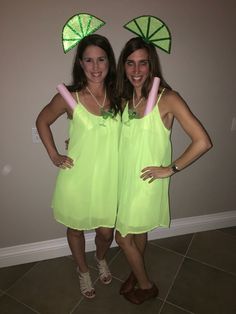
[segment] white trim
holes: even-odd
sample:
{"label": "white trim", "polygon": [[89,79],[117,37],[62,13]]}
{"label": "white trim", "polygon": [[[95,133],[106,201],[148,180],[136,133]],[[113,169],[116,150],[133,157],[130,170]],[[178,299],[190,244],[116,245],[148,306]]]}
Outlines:
{"label": "white trim", "polygon": [[[32,262],[70,255],[71,254],[68,246],[66,238],[59,238],[57,239],[21,245],[19,245],[0,249],[0,267],[4,267]],[[170,228],[158,228],[150,232],[149,233],[149,240],[151,240],[192,233],[229,227],[236,225],[236,210],[232,211],[228,211],[207,215],[197,216],[177,219],[173,219]],[[94,238],[95,232],[85,233],[86,241],[86,250],[87,252],[95,250]],[[116,243],[113,240],[112,247],[116,247]]]}

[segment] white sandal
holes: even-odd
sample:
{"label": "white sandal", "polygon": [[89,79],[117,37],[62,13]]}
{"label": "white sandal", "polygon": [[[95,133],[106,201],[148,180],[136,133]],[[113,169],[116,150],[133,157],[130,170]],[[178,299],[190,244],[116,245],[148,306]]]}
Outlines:
{"label": "white sandal", "polygon": [[97,263],[97,265],[99,272],[99,278],[102,283],[106,285],[111,283],[112,279],[112,276],[106,261],[105,259],[99,260],[96,255],[96,252],[94,256],[94,257]]}
{"label": "white sandal", "polygon": [[95,290],[92,284],[91,277],[89,272],[83,273],[82,273],[77,270],[79,278],[80,286],[80,290],[82,295],[87,298],[90,299],[94,298],[95,296]]}

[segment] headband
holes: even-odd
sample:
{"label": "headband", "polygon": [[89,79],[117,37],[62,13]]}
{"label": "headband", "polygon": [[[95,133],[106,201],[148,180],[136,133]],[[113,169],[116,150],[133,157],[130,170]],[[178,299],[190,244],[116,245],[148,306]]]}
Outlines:
{"label": "headband", "polygon": [[67,21],[63,27],[62,34],[62,41],[64,53],[66,53],[77,45],[84,37],[89,35],[93,33],[106,24],[105,23],[105,22],[90,14],[85,13],[81,13],[73,16]]}
{"label": "headband", "polygon": [[145,15],[134,18],[123,26],[125,28],[137,35],[143,38],[143,40],[154,45],[155,46],[168,53],[170,53],[171,47],[171,36],[170,31],[167,26],[163,21],[156,17],[148,15]]}

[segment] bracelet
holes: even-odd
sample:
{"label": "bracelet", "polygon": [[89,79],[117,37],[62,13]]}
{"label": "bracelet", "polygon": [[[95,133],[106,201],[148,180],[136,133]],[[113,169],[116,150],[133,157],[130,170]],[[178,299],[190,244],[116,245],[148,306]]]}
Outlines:
{"label": "bracelet", "polygon": [[180,171],[180,169],[175,165],[177,164],[172,164],[171,168],[174,173],[176,173]]}

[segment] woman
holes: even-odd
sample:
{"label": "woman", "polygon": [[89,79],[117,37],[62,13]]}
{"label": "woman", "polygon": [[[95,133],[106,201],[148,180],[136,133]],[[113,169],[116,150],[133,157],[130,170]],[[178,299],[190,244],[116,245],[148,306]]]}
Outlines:
{"label": "woman", "polygon": [[[132,303],[139,304],[158,295],[158,288],[148,277],[144,263],[144,253],[147,242],[147,232],[157,227],[168,227],[170,222],[168,194],[169,178],[175,173],[185,168],[212,147],[210,140],[204,129],[188,108],[183,99],[169,87],[162,77],[155,47],[150,43],[145,42],[142,38],[133,38],[127,42],[121,53],[118,63],[118,81],[117,86],[119,94],[123,101],[122,129],[121,133],[119,158],[120,166],[118,213],[116,225],[116,241],[123,250],[130,265],[132,271],[129,277],[121,286],[120,293]],[[178,120],[183,129],[190,138],[191,143],[179,158],[171,163],[171,147],[170,136],[174,117]],[[148,96],[154,76],[160,77],[160,85],[156,103],[153,109],[148,115],[144,116]],[[135,289],[137,283],[139,288]]]}
{"label": "woman", "polygon": [[[57,180],[52,203],[55,219],[67,227],[67,238],[74,259],[76,263],[79,276],[81,293],[88,298],[95,298],[95,291],[90,278],[89,271],[85,256],[85,245],[84,230],[95,229],[96,233],[95,241],[96,247],[95,258],[97,262],[101,283],[110,284],[112,277],[105,259],[105,255],[113,239],[113,230],[115,223],[117,204],[117,172],[118,136],[119,120],[117,114],[118,110],[114,94],[116,74],[116,65],[113,50],[108,40],[100,35],[94,34],[83,38],[78,46],[73,69],[73,84],[68,88],[78,105],[73,109],[67,104],[60,94],[55,95],[49,104],[39,114],[36,123],[39,134],[54,165],[60,168]],[[56,121],[65,112],[70,119],[68,155],[63,155],[58,152],[49,126]]]}

